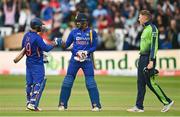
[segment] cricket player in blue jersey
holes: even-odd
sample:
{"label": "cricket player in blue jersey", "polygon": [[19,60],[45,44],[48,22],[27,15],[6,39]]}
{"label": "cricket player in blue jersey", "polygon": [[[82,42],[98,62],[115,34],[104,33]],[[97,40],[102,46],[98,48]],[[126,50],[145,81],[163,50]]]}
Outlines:
{"label": "cricket player in blue jersey", "polygon": [[31,30],[24,35],[22,42],[22,48],[25,48],[26,60],[26,85],[27,103],[27,109],[34,111],[40,111],[40,109],[38,107],[41,96],[45,86],[46,80],[44,77],[45,77],[45,73],[43,59],[43,51],[47,52],[53,49],[54,47],[54,46],[58,45],[58,41],[53,41],[52,45],[47,45],[44,43],[42,38],[38,34],[38,32],[41,32],[44,28],[43,29],[43,24],[40,19],[36,18],[32,19],[30,24],[31,28]]}
{"label": "cricket player in blue jersey", "polygon": [[155,77],[157,76],[158,72],[159,71],[155,69],[156,63],[156,56],[158,48],[158,30],[154,24],[152,24],[151,19],[151,13],[147,10],[142,10],[140,13],[139,17],[139,21],[141,25],[143,25],[144,28],[142,34],[141,33],[140,50],[140,56],[138,64],[138,74],[137,87],[138,91],[137,94],[136,105],[132,108],[126,110],[129,112],[144,112],[144,105],[143,107],[144,98],[146,91],[146,85],[149,87],[152,92],[156,95],[160,102],[164,105],[161,111],[162,112],[167,112],[173,104],[175,102],[168,97],[166,95],[160,87],[155,81]]}
{"label": "cricket player in blue jersey", "polygon": [[86,88],[87,88],[90,98],[92,107],[92,111],[99,111],[101,110],[101,106],[99,96],[99,94],[96,82],[94,78],[94,68],[92,60],[90,56],[90,54],[94,52],[96,50],[97,42],[97,35],[95,31],[90,29],[88,26],[88,19],[85,13],[79,13],[76,17],[76,23],[78,27],[72,30],[69,35],[67,39],[66,43],[65,43],[61,45],[65,48],[68,48],[73,42],[73,47],[71,51],[72,53],[68,68],[67,73],[62,84],[60,95],[59,102],[58,110],[63,111],[67,109],[68,107],[68,101],[70,97],[72,87],[77,73],[80,68],[83,70],[85,77]]}

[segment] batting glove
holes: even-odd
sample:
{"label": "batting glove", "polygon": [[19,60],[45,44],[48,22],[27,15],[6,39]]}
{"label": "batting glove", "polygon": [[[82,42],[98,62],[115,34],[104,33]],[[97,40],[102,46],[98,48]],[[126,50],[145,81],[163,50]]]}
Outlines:
{"label": "batting glove", "polygon": [[62,39],[61,38],[57,38],[57,36],[54,40],[56,46],[61,46],[62,44]]}
{"label": "batting glove", "polygon": [[77,55],[73,58],[78,61],[83,62],[86,60],[87,56],[87,51],[80,50],[75,54]]}
{"label": "batting glove", "polygon": [[84,58],[88,58],[87,57],[88,52],[86,51],[82,51],[81,55],[83,59]]}

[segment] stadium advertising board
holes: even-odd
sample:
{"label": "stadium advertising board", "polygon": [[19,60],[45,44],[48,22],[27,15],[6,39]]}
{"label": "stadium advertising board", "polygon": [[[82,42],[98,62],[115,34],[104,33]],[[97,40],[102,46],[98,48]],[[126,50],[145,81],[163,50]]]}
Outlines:
{"label": "stadium advertising board", "polygon": [[[98,51],[96,52],[95,53],[95,59],[94,64],[95,62],[96,69],[95,73],[97,74],[104,75],[109,75],[107,74],[114,75],[132,75],[132,76],[136,75],[137,67],[137,66],[139,55],[138,51]],[[157,67],[160,71],[160,75],[180,75],[180,62],[179,58],[180,54],[180,50],[161,50],[163,51],[158,51],[157,62]],[[49,62],[46,66],[46,73],[49,74],[55,75],[60,74],[65,74],[71,54],[70,52],[52,52],[48,53],[48,58]],[[0,66],[0,74],[25,74],[25,56],[19,63],[15,64],[13,62],[13,58],[16,56],[17,52],[0,52],[0,59],[1,57]],[[81,74],[82,71],[78,72]]]}

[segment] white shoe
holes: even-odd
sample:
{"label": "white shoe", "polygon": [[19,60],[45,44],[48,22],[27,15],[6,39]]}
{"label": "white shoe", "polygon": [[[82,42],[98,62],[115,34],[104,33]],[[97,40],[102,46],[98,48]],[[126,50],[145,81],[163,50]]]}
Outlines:
{"label": "white shoe", "polygon": [[59,106],[58,109],[59,111],[63,111],[68,110],[63,106]]}
{"label": "white shoe", "polygon": [[97,107],[95,107],[91,109],[93,110],[91,111],[96,112],[101,111],[101,109]]}
{"label": "white shoe", "polygon": [[29,105],[30,101],[27,101],[26,106],[26,109],[24,110],[29,111],[29,109],[27,107]]}
{"label": "white shoe", "polygon": [[26,107],[26,109],[24,110],[28,111],[30,110]]}
{"label": "white shoe", "polygon": [[129,109],[126,110],[129,112],[144,112],[144,110],[142,109],[137,108],[135,105],[134,107],[133,107]]}
{"label": "white shoe", "polygon": [[28,104],[26,110],[37,111],[42,111],[42,109],[37,107],[36,109],[33,104]]}
{"label": "white shoe", "polygon": [[27,109],[31,110],[35,110],[35,108],[33,104],[28,104],[27,107]]}
{"label": "white shoe", "polygon": [[174,101],[173,101],[167,105],[165,105],[161,111],[162,112],[166,112],[170,110],[170,108],[174,103]]}

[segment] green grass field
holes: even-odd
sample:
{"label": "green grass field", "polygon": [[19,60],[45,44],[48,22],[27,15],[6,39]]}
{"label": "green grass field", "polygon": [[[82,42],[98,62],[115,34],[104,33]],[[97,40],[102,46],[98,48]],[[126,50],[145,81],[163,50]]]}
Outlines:
{"label": "green grass field", "polygon": [[100,96],[103,108],[101,112],[91,112],[90,99],[89,101],[88,93],[86,89],[83,77],[77,77],[73,87],[68,110],[60,113],[57,109],[59,98],[60,87],[64,76],[47,76],[48,80],[40,103],[40,107],[44,110],[40,112],[25,111],[25,76],[11,75],[0,75],[0,116],[180,116],[180,77],[160,77],[156,79],[157,82],[166,93],[171,98],[175,101],[174,105],[168,113],[161,113],[160,111],[163,105],[162,105],[151,91],[147,87],[147,91],[144,104],[145,108],[145,113],[132,113],[126,112],[126,109],[133,106],[135,102],[136,96],[136,78],[132,77],[118,76],[96,76],[96,79],[100,93]]}

